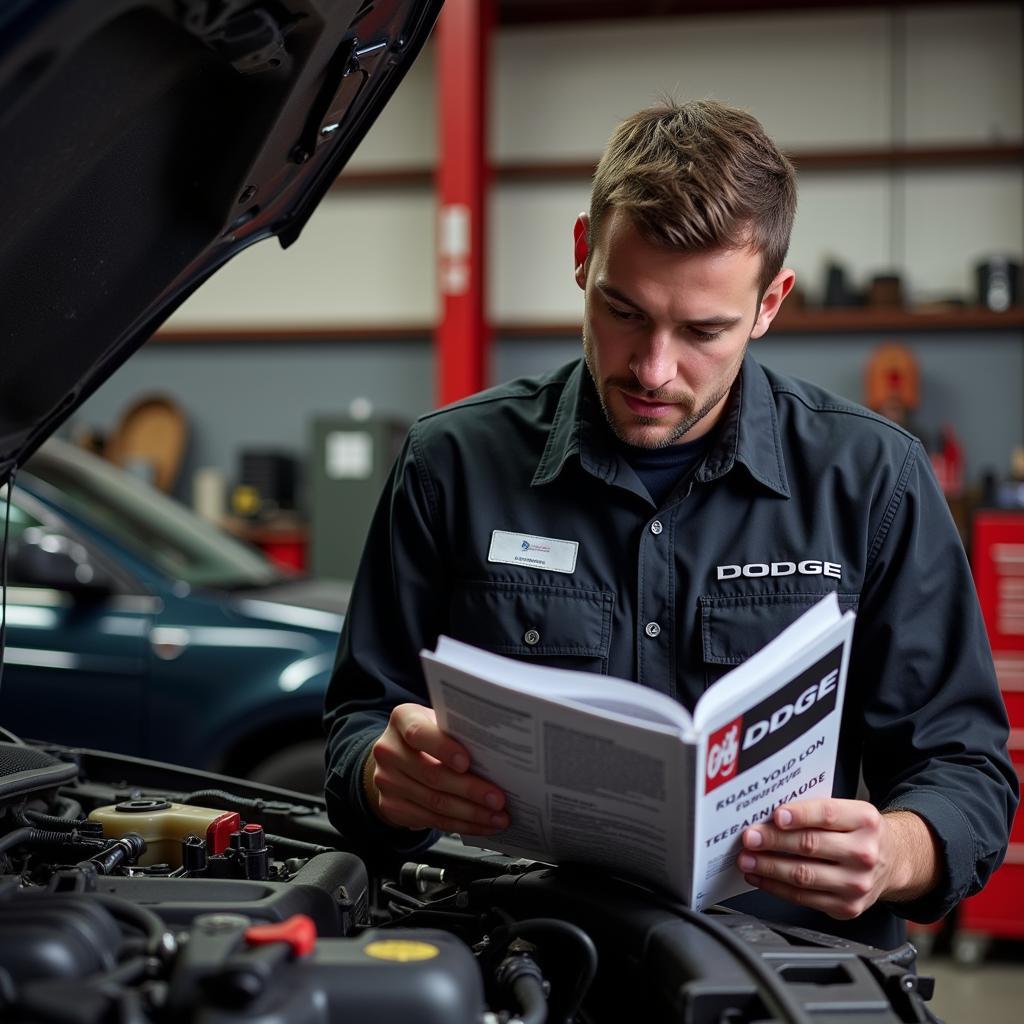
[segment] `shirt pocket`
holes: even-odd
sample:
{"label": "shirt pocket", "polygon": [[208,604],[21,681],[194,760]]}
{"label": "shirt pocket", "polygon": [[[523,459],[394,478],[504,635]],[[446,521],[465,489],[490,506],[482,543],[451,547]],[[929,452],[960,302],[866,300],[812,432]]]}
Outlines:
{"label": "shirt pocket", "polygon": [[450,631],[454,638],[502,655],[533,660],[549,665],[607,673],[612,613],[614,597],[609,591],[509,582],[463,580],[456,586],[451,604]]}
{"label": "shirt pocket", "polygon": [[[825,593],[796,593],[729,596],[700,596],[700,639],[706,688],[733,667],[747,660],[827,594]],[[857,608],[859,594],[837,594],[841,611]]]}

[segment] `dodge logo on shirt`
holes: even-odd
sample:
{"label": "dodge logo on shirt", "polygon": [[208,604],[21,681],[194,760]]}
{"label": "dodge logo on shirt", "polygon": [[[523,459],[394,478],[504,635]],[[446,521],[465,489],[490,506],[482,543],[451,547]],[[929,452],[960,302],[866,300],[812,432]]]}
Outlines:
{"label": "dodge logo on shirt", "polygon": [[796,574],[805,575],[822,575],[841,580],[842,565],[833,562],[816,560],[803,560],[798,562],[784,561],[765,563],[753,563],[742,565],[717,565],[717,577],[718,581],[743,577],[751,578],[788,576]]}

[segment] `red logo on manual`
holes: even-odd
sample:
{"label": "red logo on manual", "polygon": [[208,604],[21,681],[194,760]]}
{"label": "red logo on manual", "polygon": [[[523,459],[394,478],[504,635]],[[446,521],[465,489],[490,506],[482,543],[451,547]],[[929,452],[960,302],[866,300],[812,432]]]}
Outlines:
{"label": "red logo on manual", "polygon": [[739,743],[742,726],[742,715],[710,736],[708,741],[706,770],[705,793],[710,792],[719,786],[735,777],[739,761]]}

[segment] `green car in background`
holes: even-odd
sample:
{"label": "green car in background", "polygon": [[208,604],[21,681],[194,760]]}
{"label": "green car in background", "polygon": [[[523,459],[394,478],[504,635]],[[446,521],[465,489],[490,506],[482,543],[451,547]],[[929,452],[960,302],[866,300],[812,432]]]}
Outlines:
{"label": "green car in background", "polygon": [[323,776],[322,702],[349,593],[346,584],[290,577],[263,556],[155,489],[99,458],[60,441],[50,440],[29,460],[16,479],[10,513],[5,665],[0,683],[0,722],[16,734],[183,764],[307,792],[320,792]]}

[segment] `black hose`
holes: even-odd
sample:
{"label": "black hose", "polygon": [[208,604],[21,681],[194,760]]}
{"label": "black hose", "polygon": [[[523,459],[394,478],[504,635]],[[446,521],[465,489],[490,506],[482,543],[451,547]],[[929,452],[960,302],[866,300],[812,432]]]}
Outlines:
{"label": "black hose", "polygon": [[129,832],[118,838],[110,840],[105,848],[97,852],[86,861],[76,866],[81,867],[92,865],[96,871],[104,875],[111,875],[125,863],[132,864],[136,863],[146,848],[146,843],[142,836],[133,832]]}
{"label": "black hose", "polygon": [[316,809],[313,805],[317,802],[315,797],[309,796],[310,803],[299,803],[281,798],[257,798],[243,797],[222,789],[206,789],[187,794],[182,798],[183,802],[205,802],[207,806],[217,807],[229,810],[240,808],[261,812],[280,813],[289,811],[295,807],[307,808],[310,812]]}
{"label": "black hose", "polygon": [[548,1015],[548,1006],[543,987],[543,983],[532,976],[525,975],[516,979],[512,985],[512,992],[520,1010],[519,1018],[522,1024],[544,1024]]}
{"label": "black hose", "polygon": [[53,799],[51,806],[55,808],[54,812],[55,816],[68,819],[72,818],[77,819],[83,818],[85,815],[81,805],[78,801],[66,796],[59,795]]}
{"label": "black hose", "polygon": [[37,810],[27,806],[18,814],[24,823],[50,829],[63,830],[70,822],[86,828],[95,826],[96,830],[101,830],[101,826],[97,823],[88,822],[80,803],[70,798],[59,795],[50,800],[50,811]]}
{"label": "black hose", "polygon": [[77,855],[88,858],[104,856],[114,849],[125,844],[125,839],[134,834],[118,839],[105,840],[101,835],[97,836],[76,834],[74,830],[47,830],[26,826],[12,830],[0,839],[0,854],[20,845],[56,845],[66,852],[72,851]]}
{"label": "black hose", "polygon": [[19,815],[19,819],[29,827],[42,828],[54,831],[68,833],[84,829],[88,832],[93,832],[102,836],[102,828],[98,823],[92,822],[85,818],[72,818],[56,816],[33,810],[25,810]]}
{"label": "black hose", "polygon": [[505,957],[495,972],[495,980],[499,992],[508,995],[519,1009],[519,1024],[545,1024],[548,1018],[548,1006],[544,984],[544,978],[539,965],[529,954],[516,953]]}
{"label": "black hose", "polygon": [[202,801],[214,802],[214,806],[217,806],[216,802],[227,803],[228,806],[220,809],[232,810],[238,807],[253,810],[262,810],[268,802],[258,798],[248,798],[239,796],[224,790],[214,789],[208,789],[190,793],[181,798],[183,803],[192,803]]}
{"label": "black hose", "polygon": [[130,925],[143,933],[147,941],[147,955],[162,958],[173,949],[173,941],[168,938],[170,934],[165,924],[157,914],[145,907],[108,893],[89,893],[90,901],[100,903],[115,919]]}
{"label": "black hose", "polygon": [[[25,826],[14,830],[8,833],[0,839],[0,854],[23,843],[41,844],[50,843],[69,845],[69,835],[66,831],[41,829],[31,826]],[[90,852],[96,852],[96,847],[83,844],[82,848]]]}
{"label": "black hose", "polygon": [[276,856],[280,856],[281,852],[286,850],[291,854],[302,857],[311,857],[322,853],[335,852],[335,848],[322,846],[316,844],[281,836],[265,833],[265,840],[268,845],[274,847]]}
{"label": "black hose", "polygon": [[492,933],[491,939],[497,948],[506,948],[515,938],[523,938],[532,942],[546,935],[572,944],[579,955],[579,965],[576,976],[564,998],[557,992],[558,998],[551,1000],[550,1012],[552,1020],[569,1022],[574,1019],[596,975],[598,964],[598,954],[595,944],[587,932],[572,923],[557,918],[536,918],[501,926]]}
{"label": "black hose", "polygon": [[[0,839],[0,854],[4,853],[8,850],[24,842],[33,840],[38,830],[27,826],[16,829],[8,833]],[[61,836],[61,842],[65,837]]]}

